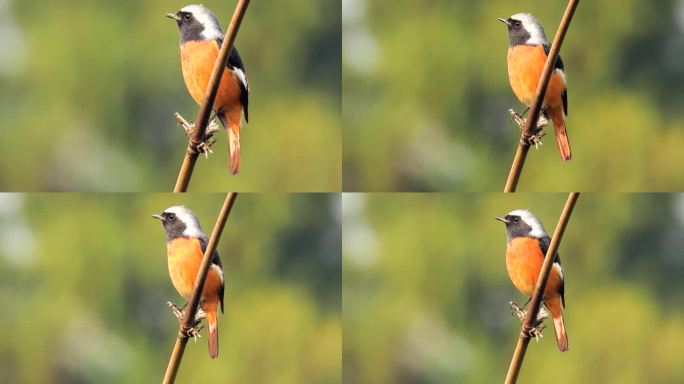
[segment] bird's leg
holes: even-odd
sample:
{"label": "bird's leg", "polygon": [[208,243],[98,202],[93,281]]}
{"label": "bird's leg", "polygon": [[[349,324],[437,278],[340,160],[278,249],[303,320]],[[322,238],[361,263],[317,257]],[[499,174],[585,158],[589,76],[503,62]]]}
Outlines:
{"label": "bird's leg", "polygon": [[203,327],[201,321],[206,318],[206,313],[199,307],[194,317],[193,324],[189,327],[185,327],[183,324],[183,320],[185,316],[184,305],[182,308],[178,306],[171,302],[167,302],[168,306],[172,312],[177,318],[181,326],[179,336],[183,336],[192,337],[196,341],[199,336],[201,338],[200,331]]}
{"label": "bird's leg", "polygon": [[169,301],[168,300],[167,305],[175,316],[176,316],[179,322],[181,322],[184,317],[184,313],[183,308],[179,307],[175,304]]}
{"label": "bird's leg", "polygon": [[514,110],[513,109],[509,109],[508,111],[511,116],[512,120],[520,127],[518,128],[522,130],[526,124],[526,120],[523,116],[524,114],[522,115],[518,113]]}
{"label": "bird's leg", "polygon": [[521,307],[519,306],[515,303],[511,301],[509,303],[511,310],[511,314],[516,316],[522,322],[525,320],[527,313],[524,309],[525,306]]}
{"label": "bird's leg", "polygon": [[190,137],[194,129],[194,124],[193,124],[189,122],[185,119],[180,114],[176,112],[174,115],[179,125],[184,129],[186,136]]}

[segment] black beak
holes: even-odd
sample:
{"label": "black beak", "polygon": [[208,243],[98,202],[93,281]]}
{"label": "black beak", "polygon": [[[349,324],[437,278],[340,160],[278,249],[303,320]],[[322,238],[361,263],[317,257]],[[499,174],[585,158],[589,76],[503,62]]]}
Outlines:
{"label": "black beak", "polygon": [[162,221],[164,220],[163,217],[159,214],[153,214],[155,215],[150,215],[154,218]]}
{"label": "black beak", "polygon": [[166,16],[167,17],[173,19],[177,21],[180,21],[180,17],[176,14],[171,13],[167,13]]}
{"label": "black beak", "polygon": [[504,23],[509,26],[510,26],[510,22],[506,19],[500,18],[496,19]]}
{"label": "black beak", "polygon": [[502,222],[507,224],[511,222],[510,221],[503,217],[494,217],[494,219]]}

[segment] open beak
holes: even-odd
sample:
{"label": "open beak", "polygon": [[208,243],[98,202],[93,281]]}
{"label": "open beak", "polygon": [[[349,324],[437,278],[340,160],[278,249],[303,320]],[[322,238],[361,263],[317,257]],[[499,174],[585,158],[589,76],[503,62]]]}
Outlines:
{"label": "open beak", "polygon": [[509,26],[510,26],[510,22],[506,19],[500,18],[496,19],[504,23]]}
{"label": "open beak", "polygon": [[155,215],[151,215],[152,217],[156,219],[161,220],[163,221],[163,217],[162,216],[158,214],[153,214]]}
{"label": "open beak", "polygon": [[508,224],[509,222],[509,220],[508,220],[503,217],[494,217],[494,219],[502,222]]}
{"label": "open beak", "polygon": [[167,17],[173,19],[177,21],[180,21],[180,17],[176,14],[171,13],[167,13],[166,16]]}

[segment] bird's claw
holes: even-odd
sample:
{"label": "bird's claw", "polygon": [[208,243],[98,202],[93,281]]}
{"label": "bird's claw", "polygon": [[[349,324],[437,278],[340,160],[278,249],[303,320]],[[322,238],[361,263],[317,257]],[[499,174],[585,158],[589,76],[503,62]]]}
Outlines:
{"label": "bird's claw", "polygon": [[169,301],[168,300],[167,305],[180,322],[184,317],[184,312],[182,308],[177,306],[177,305]]}
{"label": "bird's claw", "polygon": [[[211,119],[205,131],[204,140],[196,144],[196,150],[200,153],[204,153],[206,158],[208,158],[209,154],[213,153],[212,146],[217,140],[212,135],[220,130],[220,126],[216,123],[214,119]],[[194,130],[194,123],[190,123],[185,119],[178,113],[175,113],[175,117],[179,124],[184,130],[187,137],[192,137]]]}
{"label": "bird's claw", "polygon": [[191,327],[184,327],[183,322],[185,316],[184,307],[182,308],[173,303],[169,301],[167,305],[178,320],[181,325],[179,333],[179,337],[192,337],[196,342],[198,337],[201,337],[200,331],[203,327],[202,320],[206,318],[206,314],[200,307],[196,312],[193,323]]}
{"label": "bird's claw", "polygon": [[537,128],[536,130],[528,135],[523,134],[523,136],[521,139],[521,143],[524,145],[534,146],[537,151],[542,144],[543,144],[541,139],[545,134],[542,128]]}
{"label": "bird's claw", "polygon": [[[541,139],[545,134],[542,128],[549,124],[547,119],[542,112],[539,117],[537,121],[537,125],[535,130],[528,135],[524,134],[521,140],[521,144],[527,146],[534,146],[536,150],[543,144]],[[511,116],[512,120],[518,125],[519,129],[523,130],[527,123],[527,119],[512,109],[507,110]]]}
{"label": "bird's claw", "polygon": [[523,308],[522,308],[513,302],[509,302],[512,311],[512,315],[515,315],[523,324],[522,333],[538,341],[541,336],[543,338],[542,331],[545,327],[543,321],[548,318],[549,314],[544,307],[540,307],[536,318],[535,325],[531,327],[526,326],[524,323],[528,312]]}
{"label": "bird's claw", "polygon": [[203,328],[203,324],[200,323],[202,322],[196,322],[190,327],[186,327],[182,325],[179,331],[179,338],[185,337],[192,338],[196,343],[197,339],[197,338],[201,338],[200,330]]}
{"label": "bird's claw", "polygon": [[531,327],[523,326],[523,328],[521,331],[523,334],[535,339],[535,341],[539,342],[539,339],[543,337],[542,331],[545,327],[546,326],[542,323],[537,323],[535,326]]}
{"label": "bird's claw", "polygon": [[526,311],[515,303],[513,302],[509,302],[509,304],[511,308],[511,314],[516,316],[521,322],[525,320],[526,315]]}
{"label": "bird's claw", "polygon": [[523,116],[512,109],[507,110],[511,116],[512,120],[518,125],[521,130],[526,125],[526,120]]}

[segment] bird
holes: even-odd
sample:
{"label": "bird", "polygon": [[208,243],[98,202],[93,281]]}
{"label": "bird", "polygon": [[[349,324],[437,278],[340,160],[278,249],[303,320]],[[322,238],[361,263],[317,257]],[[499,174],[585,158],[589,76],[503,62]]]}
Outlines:
{"label": "bird", "polygon": [[[506,265],[509,276],[516,289],[526,296],[532,296],[551,240],[539,219],[528,210],[521,209],[512,211],[505,216],[494,218],[505,224],[507,235]],[[568,351],[568,339],[564,321],[562,307],[565,307],[564,290],[564,276],[559,256],[557,252],[554,256],[552,268],[545,288],[542,300],[551,313],[558,347],[561,352]]]}
{"label": "bird", "polygon": [[[497,19],[507,25],[509,40],[509,46],[507,58],[509,81],[513,92],[520,101],[529,108],[534,101],[537,89],[551,46],[547,39],[541,22],[535,17],[528,13],[518,13],[506,19],[501,18]],[[557,143],[561,158],[565,161],[571,160],[572,155],[565,120],[567,113],[567,85],[563,62],[559,54],[550,78],[547,90],[543,100],[542,113],[551,120],[555,131]]]}
{"label": "bird", "polygon": [[[202,230],[198,219],[194,212],[183,206],[172,206],[160,213],[152,216],[160,220],[166,233],[168,268],[170,277],[173,285],[177,291],[185,300],[190,301],[193,294],[193,287],[209,240]],[[206,315],[208,330],[208,347],[210,358],[215,359],[218,355],[218,310],[219,304],[222,314],[224,305],[224,278],[223,269],[218,252],[215,251],[206,278],[199,304]]]}
{"label": "bird", "polygon": [[[166,16],[176,21],[180,34],[180,53],[183,78],[188,91],[197,104],[201,105],[221,46],[224,38],[224,34],[216,16],[207,8],[201,5],[187,5],[175,13],[168,13]],[[229,161],[230,172],[234,175],[240,171],[240,131],[243,115],[246,123],[249,119],[248,107],[249,101],[249,84],[243,62],[236,48],[232,47],[226,66],[222,76],[213,106],[213,110],[229,134]]]}

